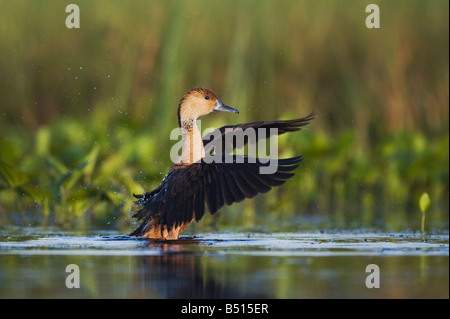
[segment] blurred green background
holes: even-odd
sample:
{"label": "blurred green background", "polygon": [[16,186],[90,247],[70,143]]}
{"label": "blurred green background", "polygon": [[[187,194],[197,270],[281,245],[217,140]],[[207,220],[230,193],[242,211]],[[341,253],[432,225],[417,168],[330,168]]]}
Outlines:
{"label": "blurred green background", "polygon": [[[299,118],[316,109],[318,116],[305,130],[280,136],[280,157],[303,155],[305,159],[294,178],[271,192],[222,209],[217,215],[206,217],[189,231],[228,230],[290,231],[329,228],[400,230],[420,230],[421,215],[418,203],[422,193],[427,192],[431,199],[426,221],[427,232],[448,230],[449,194],[449,6],[448,0],[348,1],[227,0],[223,1],[184,0],[158,1],[74,1],[81,10],[81,29],[69,29],[65,27],[67,1],[1,0],[0,6],[0,225],[54,225],[70,228],[120,229],[128,233],[135,225],[130,216],[133,194],[156,188],[171,166],[169,133],[177,124],[177,105],[184,92],[191,87],[202,86],[213,89],[224,102],[239,109],[240,115],[216,114],[202,119],[202,128],[249,121]],[[379,4],[381,14],[381,29],[367,29],[365,7],[370,3]]]}

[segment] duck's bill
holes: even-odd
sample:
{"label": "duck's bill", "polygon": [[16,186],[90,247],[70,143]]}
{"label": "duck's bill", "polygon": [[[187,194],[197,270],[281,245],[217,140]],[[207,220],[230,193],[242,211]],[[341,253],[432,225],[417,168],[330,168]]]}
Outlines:
{"label": "duck's bill", "polygon": [[225,105],[224,103],[217,99],[217,103],[215,107],[212,109],[215,111],[221,111],[228,112],[239,113],[239,110],[235,108]]}

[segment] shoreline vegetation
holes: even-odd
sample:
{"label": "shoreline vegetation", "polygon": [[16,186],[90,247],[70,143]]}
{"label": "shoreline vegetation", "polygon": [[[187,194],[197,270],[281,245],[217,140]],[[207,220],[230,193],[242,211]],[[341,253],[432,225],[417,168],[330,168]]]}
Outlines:
{"label": "shoreline vegetation", "polygon": [[279,189],[221,210],[219,218],[209,216],[196,228],[232,229],[233,225],[244,227],[263,226],[273,230],[301,230],[301,219],[323,220],[323,227],[383,229],[389,231],[420,230],[422,217],[418,202],[425,191],[431,197],[424,228],[426,232],[448,231],[449,205],[449,2],[441,0],[431,2],[406,0],[380,3],[381,29],[374,30],[365,28],[365,3],[354,0],[341,5],[335,1],[250,1],[216,2],[198,1],[132,2],[126,3],[101,1],[80,1],[81,27],[77,30],[65,28],[65,2],[0,2],[0,225],[55,225],[72,228],[93,227],[131,229],[132,194],[151,190],[158,185],[171,166],[169,151],[175,141],[170,140],[169,133],[177,124],[176,111],[180,95],[193,86],[206,86],[216,91],[224,102],[239,109],[239,116],[215,115],[201,123],[204,128],[253,121],[299,118],[316,109],[318,117],[305,129],[279,138],[279,158],[300,155],[305,158],[295,176]]}

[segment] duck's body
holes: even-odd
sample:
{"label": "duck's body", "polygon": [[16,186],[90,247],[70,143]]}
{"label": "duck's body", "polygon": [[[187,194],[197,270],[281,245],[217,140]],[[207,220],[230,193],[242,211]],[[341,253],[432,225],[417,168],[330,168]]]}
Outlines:
{"label": "duck's body", "polygon": [[277,121],[255,122],[223,127],[202,139],[200,132],[196,124],[196,119],[213,111],[222,111],[239,113],[237,109],[232,108],[222,103],[210,89],[195,88],[187,92],[181,100],[178,110],[179,125],[182,133],[182,154],[166,176],[159,187],[152,191],[141,195],[133,195],[138,199],[137,204],[140,209],[133,216],[143,223],[129,235],[158,239],[177,239],[182,232],[194,221],[200,220],[205,213],[205,203],[212,215],[225,204],[229,205],[268,191],[274,186],[279,186],[295,174],[288,173],[298,167],[301,157],[278,160],[276,172],[272,174],[261,174],[259,169],[269,164],[245,156],[231,155],[220,155],[221,161],[206,161],[206,155],[211,153],[212,149],[219,151],[211,137],[218,135],[220,144],[225,150],[226,135],[233,129],[262,128],[266,129],[262,136],[258,136],[263,131],[257,130],[256,139],[268,137],[268,129],[277,127],[279,135],[289,131],[297,131],[303,126],[308,124],[314,117],[313,113],[305,118],[287,121]]}

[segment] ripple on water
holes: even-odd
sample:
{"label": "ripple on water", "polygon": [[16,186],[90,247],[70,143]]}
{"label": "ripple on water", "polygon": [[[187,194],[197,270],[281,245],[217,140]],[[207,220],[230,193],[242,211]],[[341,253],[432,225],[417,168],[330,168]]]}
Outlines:
{"label": "ripple on water", "polygon": [[176,241],[158,241],[136,238],[111,232],[98,232],[94,235],[88,236],[83,235],[79,236],[70,232],[37,232],[33,234],[27,233],[15,233],[8,236],[4,233],[0,242],[0,254],[45,255],[98,255],[143,256],[182,252],[193,252],[199,254],[207,253],[232,255],[277,256],[353,256],[394,255],[449,255],[449,235],[433,235],[425,237],[412,233],[375,233],[353,232],[283,233],[266,234],[256,233],[213,233],[194,236],[184,236]]}

